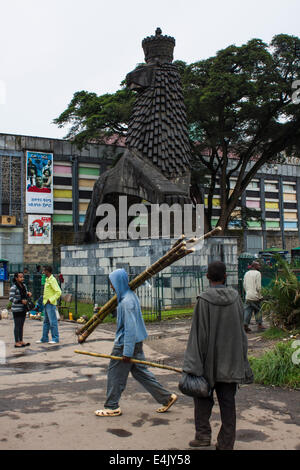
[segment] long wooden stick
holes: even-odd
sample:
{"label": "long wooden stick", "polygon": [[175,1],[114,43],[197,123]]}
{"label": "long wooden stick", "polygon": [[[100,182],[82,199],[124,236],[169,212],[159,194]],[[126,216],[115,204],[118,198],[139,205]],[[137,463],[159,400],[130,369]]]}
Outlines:
{"label": "long wooden stick", "polygon": [[[171,366],[163,365],[157,363],[153,363],[148,361],[144,361],[135,359],[130,359],[130,362],[133,363],[141,364],[153,367],[170,370],[178,373],[182,373],[182,369],[175,368]],[[98,357],[110,359],[122,361],[122,357],[109,355],[100,353],[95,353],[84,351],[79,350],[75,350],[74,352],[80,354],[87,355],[95,357]]]}
{"label": "long wooden stick", "polygon": [[[129,283],[129,287],[133,290],[135,290],[143,284],[147,280],[164,269],[185,256],[193,252],[194,250],[193,246],[201,241],[211,237],[223,229],[221,227],[217,227],[197,239],[184,240],[184,236],[180,237],[173,245],[169,251],[144,271],[137,276],[131,281]],[[103,320],[110,313],[117,307],[117,297],[115,294],[105,305],[98,309],[97,313],[92,316],[89,321],[80,328],[75,331],[78,337],[78,343],[83,343],[86,339]],[[186,246],[190,244],[192,246]]]}

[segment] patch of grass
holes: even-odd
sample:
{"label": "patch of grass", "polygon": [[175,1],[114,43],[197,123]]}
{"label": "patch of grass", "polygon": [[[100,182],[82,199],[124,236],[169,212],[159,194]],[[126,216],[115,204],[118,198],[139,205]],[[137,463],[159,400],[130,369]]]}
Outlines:
{"label": "patch of grass", "polygon": [[[294,340],[291,340],[286,342],[278,342],[272,350],[267,352],[260,357],[249,357],[249,361],[254,374],[255,383],[266,385],[270,385],[282,387],[295,388],[300,388],[300,364],[295,364],[292,359],[293,356],[297,350],[292,347]],[[300,350],[298,356],[300,358]]]}
{"label": "patch of grass", "polygon": [[166,310],[162,311],[162,315],[165,316],[174,316],[179,315],[192,314],[194,310],[194,308],[183,308],[185,309],[180,309]]}
{"label": "patch of grass", "polygon": [[290,336],[291,335],[295,335],[300,334],[300,329],[288,331],[282,329],[277,327],[271,327],[262,333],[261,336],[265,339],[271,339],[269,340],[278,339],[282,339]]}
{"label": "patch of grass", "polygon": [[[189,317],[193,314],[193,309],[191,308],[185,308],[187,309],[183,309],[163,310],[161,313],[161,320],[169,320],[179,318],[184,318]],[[157,321],[157,316],[153,314],[153,315],[149,314],[148,316],[146,312],[143,312],[143,317],[146,322]]]}
{"label": "patch of grass", "polygon": [[[91,304],[84,303],[78,302],[77,305],[77,314],[76,319],[83,315],[87,315],[89,319],[93,314],[93,305]],[[60,311],[64,316],[66,318],[68,318],[68,312],[72,312],[74,320],[75,318],[75,302],[72,302],[66,306],[68,307],[66,309],[63,302],[62,305],[64,308]]]}
{"label": "patch of grass", "polygon": [[265,339],[271,339],[269,340],[276,339],[280,339],[285,338],[288,334],[288,333],[280,328],[275,327],[271,327],[262,333],[261,336]]}
{"label": "patch of grass", "polygon": [[[75,315],[75,302],[71,302],[69,308],[64,310],[64,317],[67,318],[69,310],[73,315],[73,319],[76,320],[83,315],[86,315],[90,319],[93,315],[93,310],[94,306],[91,304],[80,302],[77,303],[77,315]],[[175,319],[177,316],[182,318],[191,316],[193,312],[193,308],[184,308],[180,309],[164,310],[161,313],[161,320]],[[150,312],[145,309],[142,309],[143,317],[146,322],[150,322],[157,321],[157,316],[153,313]],[[104,319],[104,323],[110,322],[114,322],[117,320],[110,315]]]}
{"label": "patch of grass", "polygon": [[[80,317],[84,315],[89,319],[93,316],[94,312],[93,313],[94,308],[93,304],[86,303],[82,302],[78,302],[77,305],[77,316],[75,313],[75,302],[71,302],[68,306],[68,308],[63,310],[64,318],[68,318],[68,317],[69,312],[72,312],[73,319],[76,320],[80,318]],[[103,323],[113,323],[117,320],[111,316],[113,315],[109,315],[109,316],[105,318]]]}

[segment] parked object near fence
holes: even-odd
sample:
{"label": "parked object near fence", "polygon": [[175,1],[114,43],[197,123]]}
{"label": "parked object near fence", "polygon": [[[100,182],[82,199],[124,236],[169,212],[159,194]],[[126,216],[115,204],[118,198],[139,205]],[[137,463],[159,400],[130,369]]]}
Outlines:
{"label": "parked object near fence", "polygon": [[58,308],[59,313],[62,317],[63,318],[67,317],[69,315],[70,307],[71,309],[72,296],[71,294],[68,294],[61,296],[60,303],[60,305],[57,305],[57,310]]}
{"label": "parked object near fence", "polygon": [[[135,290],[153,276],[180,259],[195,251],[195,247],[199,242],[208,238],[218,233],[223,228],[219,227],[215,228],[198,239],[195,238],[184,241],[184,235],[176,241],[170,250],[163,256],[129,283],[130,289]],[[103,307],[98,309],[98,311],[81,329],[77,330],[78,340],[79,343],[83,343],[86,339],[103,320],[110,313],[117,308],[117,297],[115,294]]]}
{"label": "parked object near fence", "polygon": [[9,313],[7,309],[3,309],[0,313],[0,320],[8,319],[9,317]]}

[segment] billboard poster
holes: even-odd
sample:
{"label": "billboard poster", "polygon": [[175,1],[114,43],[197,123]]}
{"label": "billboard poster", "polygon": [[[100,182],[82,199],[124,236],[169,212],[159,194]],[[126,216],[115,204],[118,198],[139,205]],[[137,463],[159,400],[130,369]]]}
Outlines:
{"label": "billboard poster", "polygon": [[37,215],[28,215],[28,244],[51,244],[51,216]]}
{"label": "billboard poster", "polygon": [[26,213],[38,213],[53,214],[53,153],[46,153],[27,151],[26,154]]}

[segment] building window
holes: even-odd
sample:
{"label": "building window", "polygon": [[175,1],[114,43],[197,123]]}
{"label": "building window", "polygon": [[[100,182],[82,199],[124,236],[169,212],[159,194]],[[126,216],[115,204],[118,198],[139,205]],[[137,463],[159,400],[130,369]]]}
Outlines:
{"label": "building window", "polygon": [[1,212],[0,210],[1,214],[0,215],[10,215],[9,210],[9,203],[2,203],[1,206]]}
{"label": "building window", "polygon": [[255,190],[259,189],[259,182],[255,181],[251,181],[247,187],[248,190]]}
{"label": "building window", "polygon": [[21,184],[22,178],[22,158],[9,155],[0,155],[0,211],[1,211],[0,215],[8,215],[16,217],[17,224],[20,224],[22,215],[23,205]]}
{"label": "building window", "polygon": [[263,249],[263,237],[258,235],[247,235],[247,252],[254,254],[256,254]]}
{"label": "building window", "polygon": [[285,220],[284,225],[284,229],[287,230],[297,230],[298,226],[298,223],[296,222],[286,222]]}
{"label": "building window", "polygon": [[278,190],[277,184],[273,183],[265,183],[265,191],[273,192],[277,192]]}
{"label": "building window", "polygon": [[289,184],[283,184],[283,191],[286,192],[290,192],[294,193],[295,191],[295,185]]}
{"label": "building window", "polygon": [[260,201],[251,200],[247,199],[246,202],[246,207],[256,209],[260,209]]}

